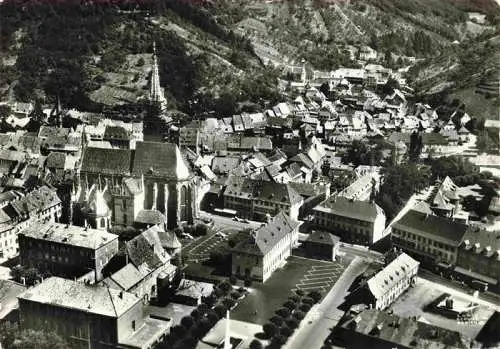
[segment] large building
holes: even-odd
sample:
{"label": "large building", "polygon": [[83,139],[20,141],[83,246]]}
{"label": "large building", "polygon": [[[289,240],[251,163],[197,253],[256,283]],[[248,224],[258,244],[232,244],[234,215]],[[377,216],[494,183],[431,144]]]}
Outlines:
{"label": "large building", "polygon": [[405,253],[402,253],[375,275],[367,281],[367,285],[371,298],[371,306],[376,309],[383,310],[393,303],[402,293],[415,283],[418,271],[419,263]]}
{"label": "large building", "polygon": [[384,212],[376,203],[368,201],[351,200],[340,196],[332,196],[314,208],[312,224],[317,229],[328,231],[339,236],[345,241],[364,244],[371,245],[383,238],[384,234],[386,219]]}
{"label": "large building", "polygon": [[29,193],[25,196],[9,195],[11,202],[8,198],[0,210],[0,260],[11,258],[17,255],[19,251],[18,238],[18,233],[27,227],[38,222],[57,222],[61,216],[62,206],[61,201],[57,195],[56,191],[44,186]]}
{"label": "large building", "polygon": [[231,176],[226,183],[226,187],[223,194],[224,198],[224,207],[236,211],[238,216],[248,218],[262,220],[266,220],[269,216],[273,216],[282,210],[293,220],[298,220],[299,210],[303,202],[303,198],[295,191],[290,183],[286,184],[260,180],[247,179],[243,177]]}
{"label": "large building", "polygon": [[20,261],[22,266],[34,267],[43,272],[48,272],[54,275],[71,278],[78,277],[88,274],[89,279],[99,281],[102,277],[102,269],[118,251],[118,236],[101,230],[91,229],[75,226],[56,223],[36,223],[25,229],[19,235]]}
{"label": "large building", "polygon": [[472,348],[472,343],[471,339],[464,336],[459,331],[452,331],[442,328],[411,318],[400,317],[392,313],[375,309],[368,309],[359,313],[350,311],[340,320],[327,339],[327,342],[348,349],[368,348],[385,349],[401,348],[403,349],[418,348],[449,349],[447,348],[463,349]]}
{"label": "large building", "polygon": [[500,281],[500,241],[498,232],[494,232],[482,230],[476,231],[469,230],[465,235],[462,242],[459,247],[455,271],[473,280],[479,280],[487,283],[493,286],[498,285]]}
{"label": "large building", "polygon": [[[177,271],[176,267],[170,263],[171,257],[167,250],[172,250],[172,242],[176,240],[174,233],[165,229],[161,226],[155,225],[124,244],[128,263],[105,279],[104,278],[103,283],[111,288],[132,293],[146,301],[159,296],[163,288],[171,286]],[[175,237],[172,241],[172,235]]]}
{"label": "large building", "polygon": [[[191,171],[178,146],[171,143],[143,142],[137,142],[135,150],[90,148],[84,149],[80,174],[80,191],[77,196],[84,207],[92,204],[92,195],[88,195],[94,184],[102,191],[110,212],[111,224],[130,226],[142,209],[158,211],[166,216],[169,228],[175,227],[182,222],[191,222],[196,213],[197,179]],[[88,217],[93,221],[94,213]],[[107,211],[103,208],[101,212]]]}
{"label": "large building", "polygon": [[292,247],[296,246],[298,239],[298,229],[299,223],[293,220],[283,212],[281,212],[275,216],[265,225],[254,231],[249,238],[236,245],[232,250],[232,274],[243,277],[251,277],[260,281],[265,282],[272,274],[277,269],[285,264],[287,259],[291,254]]}
{"label": "large building", "polygon": [[171,321],[164,319],[145,317],[142,299],[130,293],[96,285],[90,285],[57,277],[52,277],[31,288],[19,296],[19,307],[21,328],[38,329],[55,333],[67,340],[71,349],[101,349],[124,348],[149,349],[154,347],[163,338],[170,327]]}
{"label": "large building", "polygon": [[417,258],[420,262],[456,264],[458,250],[468,229],[467,225],[442,217],[413,210],[409,210],[402,218],[393,225],[392,230],[392,242],[394,246]]}

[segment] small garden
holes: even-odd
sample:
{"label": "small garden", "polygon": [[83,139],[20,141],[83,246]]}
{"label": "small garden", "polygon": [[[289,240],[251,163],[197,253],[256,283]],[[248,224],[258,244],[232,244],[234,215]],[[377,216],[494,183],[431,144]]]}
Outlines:
{"label": "small garden", "polygon": [[216,285],[213,292],[208,296],[203,298],[201,304],[188,315],[183,317],[179,324],[172,327],[168,336],[158,347],[160,349],[195,349],[198,343],[217,323],[217,322],[225,317],[227,311],[233,309],[241,299],[247,295],[248,291],[244,287],[234,288],[229,281],[222,281]]}
{"label": "small garden", "polygon": [[301,290],[296,290],[288,298],[281,307],[276,310],[275,313],[263,327],[263,333],[257,334],[255,339],[251,343],[250,348],[255,349],[264,348],[260,340],[265,339],[269,341],[268,349],[278,349],[282,347],[294,333],[312,307],[322,299],[322,294],[318,291],[312,291],[307,294]]}

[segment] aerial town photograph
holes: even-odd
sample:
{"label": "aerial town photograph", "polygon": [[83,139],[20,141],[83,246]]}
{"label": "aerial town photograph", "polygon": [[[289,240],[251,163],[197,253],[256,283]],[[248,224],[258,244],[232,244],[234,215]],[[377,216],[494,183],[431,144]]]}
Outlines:
{"label": "aerial town photograph", "polygon": [[0,0],[0,349],[500,349],[500,0]]}

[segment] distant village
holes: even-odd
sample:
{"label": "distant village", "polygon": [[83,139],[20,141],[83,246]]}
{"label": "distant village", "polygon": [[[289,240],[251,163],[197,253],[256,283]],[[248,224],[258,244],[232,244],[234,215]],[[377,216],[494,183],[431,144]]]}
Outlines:
{"label": "distant village", "polygon": [[[500,155],[478,154],[475,134],[467,127],[474,116],[460,111],[443,120],[430,105],[409,102],[413,92],[399,72],[369,62],[357,69],[341,68],[331,72],[314,71],[305,64],[287,68],[283,73],[291,78],[284,87],[289,98],[266,110],[223,118],[212,115],[184,123],[167,116],[168,104],[160,84],[158,64],[154,51],[148,97],[157,113],[134,123],[64,107],[5,101],[9,113],[1,122],[9,132],[0,133],[0,259],[11,273],[0,285],[7,290],[2,301],[3,320],[30,328],[43,328],[60,334],[74,348],[258,348],[258,343],[298,349],[302,326],[311,320],[309,310],[331,290],[333,277],[317,276],[318,288],[310,281],[327,260],[342,271],[365,259],[374,262],[362,272],[364,280],[346,299],[356,305],[340,315],[329,340],[344,339],[358,348],[381,342],[388,347],[467,347],[480,340],[476,335],[461,336],[461,332],[386,311],[417,283],[419,267],[485,292],[500,290],[500,191],[490,200],[487,219],[464,206],[464,197],[483,198],[477,185],[460,186],[449,177],[440,178],[428,188],[416,191],[400,212],[389,218],[375,199],[385,180],[385,168],[408,162],[412,148],[418,147],[414,161],[451,156],[464,157],[492,182],[500,176]],[[268,285],[286,269],[289,258],[297,258],[311,276],[295,280],[296,287],[282,289],[283,293],[295,292],[280,310],[287,328],[278,335],[257,320],[245,322],[243,318],[261,317],[265,309],[241,310],[256,285]],[[470,317],[481,304],[457,309],[459,299],[450,294],[432,306],[436,312]],[[227,274],[209,274],[200,265],[215,260],[228,243],[229,259],[221,262]],[[356,141],[370,151],[362,165],[345,159]],[[500,133],[500,121],[486,120],[485,128]],[[365,49],[359,56],[368,62],[375,53]],[[500,320],[482,321],[485,331]],[[227,311],[244,314],[233,320]]]}

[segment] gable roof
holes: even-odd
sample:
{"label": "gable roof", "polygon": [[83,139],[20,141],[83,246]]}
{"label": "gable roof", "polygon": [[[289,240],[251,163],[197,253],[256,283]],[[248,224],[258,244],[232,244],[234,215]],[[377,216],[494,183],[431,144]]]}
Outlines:
{"label": "gable roof", "polygon": [[440,239],[457,246],[461,243],[468,229],[467,225],[443,217],[427,214],[413,210],[409,210],[402,218],[393,225],[393,228],[431,236]]}
{"label": "gable roof", "polygon": [[375,275],[368,280],[367,284],[370,291],[376,299],[381,299],[388,292],[394,288],[399,282],[407,277],[409,271],[419,266],[421,264],[406,254],[402,253]]}
{"label": "gable roof", "polygon": [[314,210],[328,213],[343,217],[347,217],[363,221],[374,222],[378,215],[384,214],[383,210],[375,203],[369,202],[368,201],[352,200],[339,196],[332,196],[315,207]]}
{"label": "gable roof", "polygon": [[105,175],[119,175],[123,176],[129,174],[133,155],[131,150],[127,149],[111,149],[88,147],[84,151],[81,168],[81,171],[86,172],[99,173]]}
{"label": "gable roof", "polygon": [[299,223],[294,221],[282,211],[276,215],[268,223],[255,231],[252,236],[236,245],[233,249],[234,252],[242,252],[257,255],[264,256],[278,243],[288,234],[292,233],[294,229],[298,227]]}
{"label": "gable roof", "polygon": [[144,175],[166,178],[187,179],[192,175],[187,164],[182,156],[178,146],[172,143],[146,142],[137,142],[132,169],[132,174],[137,176]]}
{"label": "gable roof", "polygon": [[120,316],[126,312],[136,304],[142,300],[136,296],[130,293],[120,291],[106,287],[95,285],[90,285],[58,277],[51,277],[46,279],[41,283],[29,289],[18,297],[20,299],[45,304],[57,307],[73,309],[84,312],[116,318]]}

